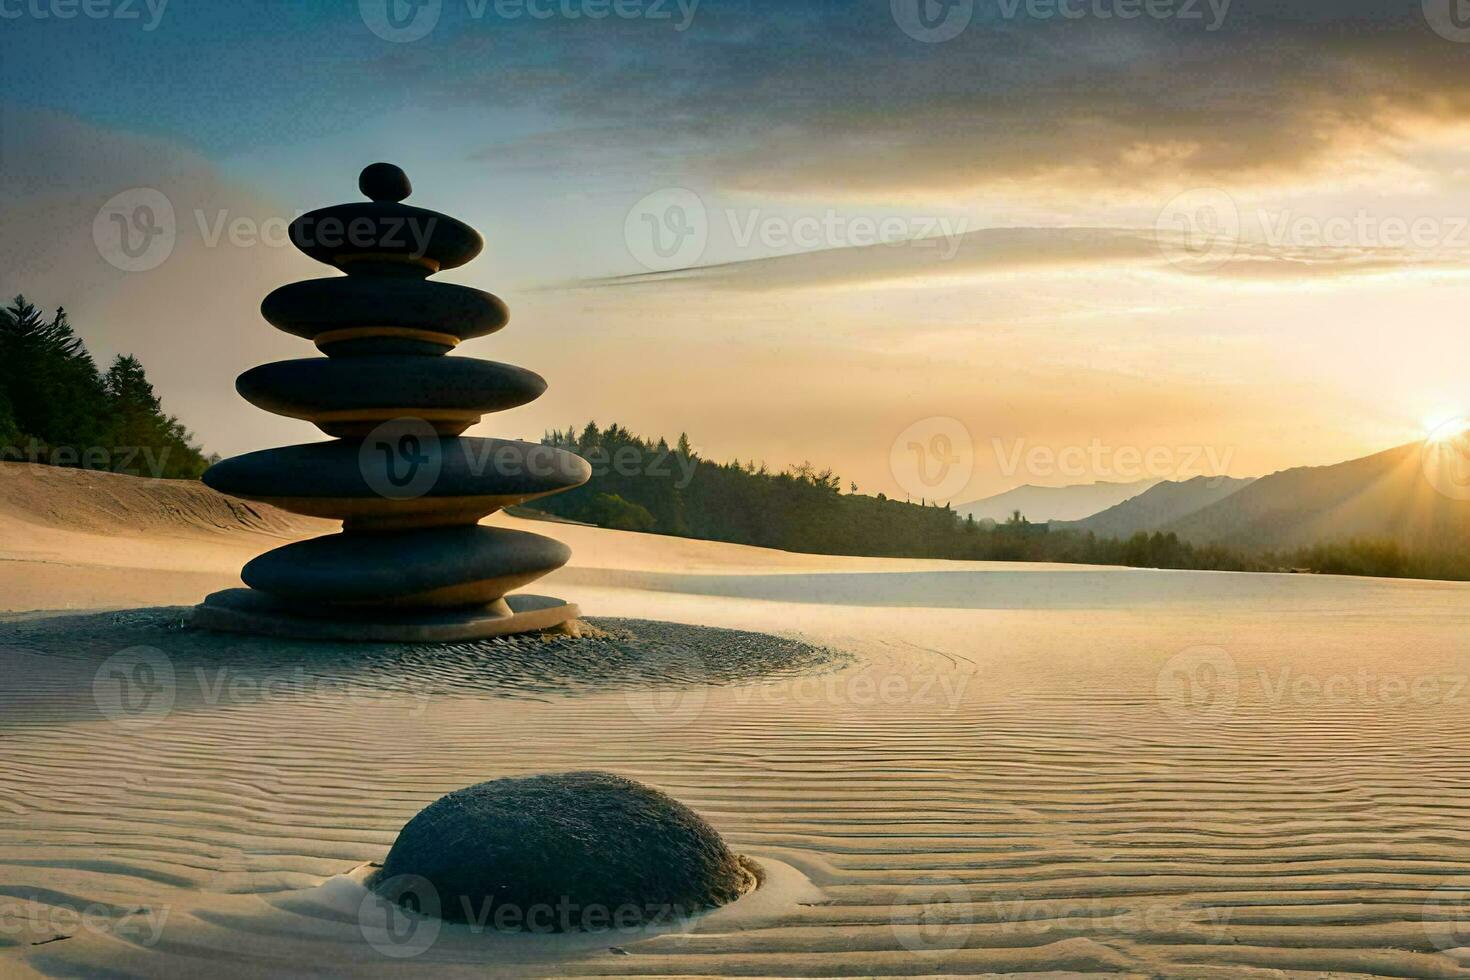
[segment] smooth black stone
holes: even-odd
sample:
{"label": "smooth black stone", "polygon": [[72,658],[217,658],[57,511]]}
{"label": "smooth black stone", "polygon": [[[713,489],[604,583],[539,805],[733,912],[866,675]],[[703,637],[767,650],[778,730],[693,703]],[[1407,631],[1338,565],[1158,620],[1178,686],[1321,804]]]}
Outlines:
{"label": "smooth black stone", "polygon": [[405,824],[372,885],[388,898],[405,905],[411,900],[449,921],[483,921],[492,928],[551,932],[605,930],[617,924],[678,921],[738,898],[754,878],[708,822],[682,803],[649,786],[606,772],[572,772],[493,780],[453,792],[431,804]]}
{"label": "smooth black stone", "polygon": [[463,340],[489,335],[505,326],[510,316],[504,301],[490,293],[462,285],[413,279],[370,279],[359,277],[331,277],[294,282],[277,288],[263,299],[260,312],[269,323],[285,332],[308,339],[328,331],[374,326],[426,330],[450,335]]}
{"label": "smooth black stone", "polygon": [[479,415],[513,408],[531,402],[546,391],[546,381],[532,371],[506,364],[464,357],[406,357],[368,356],[349,358],[310,358],[270,363],[248,370],[237,378],[236,389],[249,402],[271,413],[313,420],[323,412],[387,409],[460,410]]}
{"label": "smooth black stone", "polygon": [[[441,653],[445,644],[494,639],[503,642],[516,634],[553,629],[581,615],[578,606],[557,599],[517,592],[502,599],[508,613],[497,608],[500,602],[481,607],[442,608],[310,606],[288,604],[265,593],[244,587],[212,593],[190,613],[189,625],[203,629],[257,634],[275,637],[324,641],[350,641],[356,654],[362,652],[364,643],[437,644]],[[505,667],[504,660],[497,660],[497,667]]]}
{"label": "smooth black stone", "polygon": [[559,541],[522,531],[473,525],[381,533],[345,532],[290,544],[253,559],[240,572],[245,584],[294,604],[379,602],[489,580],[498,582],[494,598],[566,564],[572,551]]}
{"label": "smooth black stone", "polygon": [[582,485],[591,477],[591,466],[580,457],[567,451],[521,441],[473,437],[450,437],[417,441],[407,446],[392,440],[371,441],[364,452],[362,440],[333,440],[257,451],[218,462],[203,474],[203,483],[222,493],[254,499],[301,497],[316,498],[391,499],[380,489],[406,485],[402,481],[419,467],[431,474],[437,465],[438,473],[416,496],[438,499],[498,495],[536,496]]}
{"label": "smooth black stone", "polygon": [[484,241],[476,230],[459,220],[437,212],[400,203],[371,201],[340,204],[308,212],[294,219],[289,226],[290,238],[294,245],[308,256],[351,273],[356,270],[350,260],[355,256],[372,255],[407,260],[428,260],[432,266],[410,265],[421,275],[462,266],[483,250]]}
{"label": "smooth black stone", "polygon": [[400,202],[412,194],[412,186],[405,172],[395,165],[383,162],[377,162],[369,165],[362,170],[359,177],[358,185],[361,192],[372,200],[380,202]]}

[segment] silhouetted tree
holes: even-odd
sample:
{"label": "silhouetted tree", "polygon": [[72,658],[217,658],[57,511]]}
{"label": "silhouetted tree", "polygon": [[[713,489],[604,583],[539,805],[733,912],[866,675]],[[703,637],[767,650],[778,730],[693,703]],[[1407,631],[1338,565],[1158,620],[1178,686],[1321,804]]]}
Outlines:
{"label": "silhouetted tree", "polygon": [[197,477],[208,464],[177,419],[164,413],[140,362],[129,354],[117,358],[105,376],[100,374],[83,341],[75,333],[61,307],[49,321],[37,307],[18,295],[9,307],[0,309],[0,457],[79,467],[117,470],[169,477]]}

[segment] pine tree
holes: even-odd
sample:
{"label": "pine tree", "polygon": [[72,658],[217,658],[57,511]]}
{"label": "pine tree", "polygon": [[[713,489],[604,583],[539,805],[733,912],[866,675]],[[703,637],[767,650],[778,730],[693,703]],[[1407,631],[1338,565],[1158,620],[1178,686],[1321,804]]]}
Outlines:
{"label": "pine tree", "polygon": [[37,307],[18,295],[10,307],[0,310],[0,454],[59,465],[107,469],[165,477],[198,477],[208,465],[181,422],[165,413],[139,361],[130,355],[118,357],[105,376],[100,374],[82,339],[74,333],[62,308],[48,321]]}

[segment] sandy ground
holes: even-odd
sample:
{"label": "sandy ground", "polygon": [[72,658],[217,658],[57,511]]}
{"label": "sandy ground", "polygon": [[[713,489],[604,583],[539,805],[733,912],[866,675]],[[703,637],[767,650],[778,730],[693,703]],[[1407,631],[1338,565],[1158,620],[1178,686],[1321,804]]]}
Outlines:
{"label": "sandy ground", "polygon": [[[802,976],[1007,974],[1237,977],[1470,976],[1470,586],[1443,583],[813,557],[550,523],[533,525],[573,546],[574,563],[537,587],[603,617],[634,617],[770,632],[848,654],[842,669],[752,683],[689,684],[701,663],[676,663],[677,685],[594,684],[570,692],[475,650],[309,654],[248,640],[203,639],[169,626],[176,611],[77,617],[75,612],[183,606],[231,584],[245,558],[324,526],[224,501],[199,488],[0,465],[0,661],[9,711],[0,721],[0,975],[236,976],[461,974]],[[693,806],[770,873],[766,886],[719,913],[659,929],[566,937],[504,935],[463,927],[392,929],[357,881],[413,813],[445,791],[494,776],[592,766],[652,782]]]}

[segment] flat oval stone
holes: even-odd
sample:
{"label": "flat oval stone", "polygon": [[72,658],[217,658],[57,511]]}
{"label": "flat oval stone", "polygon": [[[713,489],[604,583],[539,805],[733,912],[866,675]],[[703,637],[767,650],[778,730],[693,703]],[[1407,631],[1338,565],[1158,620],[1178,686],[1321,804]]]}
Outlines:
{"label": "flat oval stone", "polygon": [[615,923],[621,926],[688,922],[696,913],[734,901],[756,884],[753,868],[731,851],[715,829],[685,804],[653,788],[607,772],[571,772],[494,780],[454,791],[431,804],[406,823],[370,885],[389,899],[450,921],[475,922],[497,929],[536,932],[606,931]]}
{"label": "flat oval stone", "polygon": [[331,277],[294,282],[280,287],[268,294],[261,304],[261,313],[268,322],[285,332],[315,341],[325,353],[347,352],[347,345],[357,343],[356,351],[366,353],[363,342],[405,342],[427,344],[427,349],[381,349],[381,353],[443,353],[457,341],[484,336],[503,328],[510,318],[505,302],[488,292],[461,285],[412,279],[369,279],[361,277]]}
{"label": "flat oval stone", "polygon": [[335,440],[258,451],[218,462],[203,475],[203,482],[220,493],[271,504],[295,513],[343,520],[348,528],[388,529],[471,523],[498,509],[584,484],[592,470],[583,458],[561,449],[521,441],[473,437],[440,437],[422,421],[407,420],[400,425],[387,425],[366,440]]}
{"label": "flat oval stone", "polygon": [[571,553],[567,546],[552,539],[519,530],[478,526],[461,526],[392,533],[345,532],[293,543],[259,556],[247,564],[240,574],[248,586],[294,604],[452,607],[487,604],[565,564]]}
{"label": "flat oval stone", "polygon": [[410,357],[364,356],[348,358],[309,358],[270,363],[248,370],[237,378],[236,389],[250,403],[275,414],[311,421],[332,436],[364,436],[384,421],[405,416],[423,418],[441,434],[456,435],[486,414],[525,405],[546,391],[546,382],[534,372],[508,364],[463,357],[414,356]]}
{"label": "flat oval stone", "polygon": [[358,261],[399,265],[423,275],[464,265],[480,253],[485,242],[473,227],[447,215],[397,202],[369,201],[334,205],[302,214],[289,224],[290,241],[308,256],[351,273]]}

